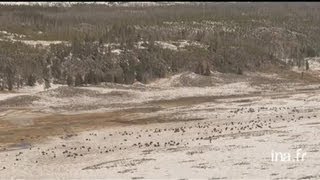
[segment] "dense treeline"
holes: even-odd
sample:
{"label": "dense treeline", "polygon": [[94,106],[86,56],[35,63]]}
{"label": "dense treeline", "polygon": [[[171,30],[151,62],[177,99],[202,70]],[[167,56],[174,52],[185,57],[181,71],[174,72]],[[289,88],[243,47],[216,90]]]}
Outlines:
{"label": "dense treeline", "polygon": [[[69,7],[15,6],[0,6],[0,27],[7,32],[26,35],[18,38],[28,40],[54,40],[69,41],[71,45],[65,44],[58,44],[43,48],[33,47],[20,42],[0,41],[0,88],[10,90],[26,85],[33,86],[36,82],[43,83],[49,88],[51,83],[61,83],[73,86],[80,86],[86,84],[96,84],[101,82],[130,83],[137,81],[147,83],[153,79],[188,70],[205,75],[209,75],[211,71],[216,70],[221,72],[241,74],[245,71],[257,71],[269,66],[283,67],[291,65],[305,66],[304,57],[316,56],[319,52],[320,46],[319,41],[320,3],[202,3],[195,5],[179,5],[160,7],[111,7],[103,5],[76,5]],[[186,40],[199,43],[203,46],[188,46],[183,50],[176,50],[160,48],[155,41],[176,42],[180,40]],[[144,43],[144,49],[136,46],[140,43]],[[113,53],[115,48],[121,53]],[[280,61],[288,58],[287,62]]]}

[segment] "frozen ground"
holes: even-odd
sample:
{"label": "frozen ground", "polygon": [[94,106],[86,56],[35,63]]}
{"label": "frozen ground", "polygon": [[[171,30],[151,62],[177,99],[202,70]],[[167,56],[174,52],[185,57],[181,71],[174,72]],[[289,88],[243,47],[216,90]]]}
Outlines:
{"label": "frozen ground", "polygon": [[[93,87],[71,88],[60,86],[44,91],[39,88],[20,90],[14,93],[2,93],[0,103],[0,179],[22,178],[27,179],[39,178],[44,179],[56,178],[73,179],[114,178],[137,179],[149,178],[174,179],[190,178],[203,179],[320,179],[320,173],[320,120],[320,84],[283,83],[281,88],[275,89],[260,85],[252,85],[248,79],[255,78],[250,75],[239,78],[229,78],[227,82],[224,75],[217,73],[208,79],[192,73],[185,73],[145,85],[137,83],[133,85],[123,85],[109,84]],[[292,162],[273,162],[270,154],[276,152],[291,153]],[[304,161],[293,161],[299,148],[306,155]],[[282,81],[282,78],[275,74],[268,75],[261,73],[259,77]],[[195,82],[203,82],[201,86]]]}

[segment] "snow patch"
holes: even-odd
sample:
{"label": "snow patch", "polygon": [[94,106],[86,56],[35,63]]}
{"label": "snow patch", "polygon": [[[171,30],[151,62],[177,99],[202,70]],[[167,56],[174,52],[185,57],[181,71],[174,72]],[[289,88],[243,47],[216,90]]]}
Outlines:
{"label": "snow patch", "polygon": [[309,68],[311,71],[316,70],[318,70],[316,71],[320,70],[320,57],[315,57],[311,58],[307,58],[304,60],[308,60],[309,64]]}
{"label": "snow patch", "polygon": [[[14,92],[9,92],[1,93],[0,91],[0,100],[4,100],[10,98],[23,95],[33,95],[40,92],[45,91],[44,88],[44,84],[40,84],[38,83],[34,86],[26,86],[19,89]],[[55,89],[62,86],[66,86],[65,85],[51,84],[51,88],[50,88],[47,90]]]}
{"label": "snow patch", "polygon": [[167,42],[159,41],[155,41],[155,43],[161,47],[161,48],[174,50],[177,51],[178,50],[177,46],[174,45]]}

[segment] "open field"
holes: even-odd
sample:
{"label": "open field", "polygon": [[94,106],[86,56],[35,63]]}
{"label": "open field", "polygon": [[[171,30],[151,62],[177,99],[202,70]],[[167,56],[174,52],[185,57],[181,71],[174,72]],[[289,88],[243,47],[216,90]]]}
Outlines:
{"label": "open field", "polygon": [[[199,87],[193,85],[185,86],[183,79],[192,82],[192,78],[204,78],[191,73],[158,80],[148,85],[137,84],[129,85],[106,84],[106,85],[75,88],[56,86],[43,92],[40,88],[30,89],[21,89],[14,93],[1,93],[0,132],[1,151],[0,178],[5,179],[14,177],[19,178],[132,178],[136,179],[149,178],[166,178],[254,179],[320,179],[320,169],[319,139],[320,131],[319,121],[320,113],[320,84],[293,83],[286,82],[276,87],[271,82],[268,89],[262,83],[252,82],[258,77],[249,75],[226,81],[222,75],[211,76],[211,82],[216,81],[211,86]],[[271,152],[290,152],[293,159],[298,148],[307,153],[304,161],[276,162],[271,161]],[[269,75],[263,77],[275,82],[281,78]]]}

